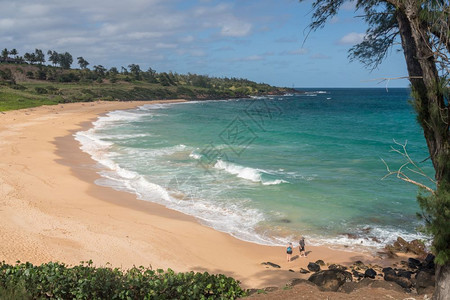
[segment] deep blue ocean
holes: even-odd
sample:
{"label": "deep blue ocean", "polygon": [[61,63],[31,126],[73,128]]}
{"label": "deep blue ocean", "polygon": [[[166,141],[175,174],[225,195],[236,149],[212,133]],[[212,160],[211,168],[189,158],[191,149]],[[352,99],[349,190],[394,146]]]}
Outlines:
{"label": "deep blue ocean", "polygon": [[425,238],[415,230],[421,224],[415,215],[420,210],[416,201],[417,188],[392,176],[382,180],[387,173],[383,158],[393,171],[404,163],[403,156],[391,151],[391,147],[401,148],[394,141],[403,144],[407,141],[407,152],[427,174],[434,175],[423,136],[410,103],[410,90],[394,89],[299,89],[299,94],[246,99],[145,105],[137,109],[111,112],[97,120],[89,130],[75,135],[82,148],[96,160],[102,177],[97,184],[131,192],[140,199],[154,202],[196,217],[201,223],[244,240],[262,244],[283,245],[288,241],[295,241],[301,235],[305,236],[309,244],[322,244],[368,249],[379,248],[401,236],[407,239]]}

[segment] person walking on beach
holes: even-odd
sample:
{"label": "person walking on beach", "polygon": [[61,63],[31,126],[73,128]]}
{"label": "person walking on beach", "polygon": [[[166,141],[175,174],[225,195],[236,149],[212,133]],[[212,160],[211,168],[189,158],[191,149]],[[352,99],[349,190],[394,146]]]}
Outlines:
{"label": "person walking on beach", "polygon": [[292,257],[293,247],[292,243],[289,243],[287,246],[287,261],[290,262]]}
{"label": "person walking on beach", "polygon": [[306,257],[305,246],[305,241],[303,235],[301,238],[300,236],[299,244],[300,256],[302,257]]}

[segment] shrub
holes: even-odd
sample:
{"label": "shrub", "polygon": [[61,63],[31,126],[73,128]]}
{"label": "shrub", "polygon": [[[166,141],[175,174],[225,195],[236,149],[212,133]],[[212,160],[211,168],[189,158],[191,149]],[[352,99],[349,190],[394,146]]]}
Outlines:
{"label": "shrub", "polygon": [[35,90],[37,94],[47,94],[48,92],[45,88],[39,87],[35,87]]}
{"label": "shrub", "polygon": [[245,292],[241,288],[238,281],[224,275],[213,275],[206,273],[197,273],[193,272],[183,273],[176,273],[171,270],[154,270],[142,267],[135,267],[126,271],[116,268],[101,267],[97,268],[92,266],[92,260],[73,267],[69,267],[62,263],[49,263],[35,266],[30,263],[19,263],[15,265],[0,263],[0,299],[10,295],[25,299],[29,298],[33,299],[46,298],[69,299],[162,299],[233,299],[245,296]]}

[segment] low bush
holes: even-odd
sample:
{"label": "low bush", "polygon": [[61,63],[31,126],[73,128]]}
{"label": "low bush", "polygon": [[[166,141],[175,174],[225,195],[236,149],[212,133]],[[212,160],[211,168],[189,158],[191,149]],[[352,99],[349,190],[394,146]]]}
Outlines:
{"label": "low bush", "polygon": [[61,263],[47,263],[36,267],[30,263],[18,263],[14,265],[9,265],[4,262],[0,263],[0,300],[15,295],[25,299],[148,299],[234,299],[245,295],[245,291],[241,289],[238,281],[224,275],[216,275],[192,272],[184,273],[176,273],[169,269],[167,271],[141,267],[135,267],[129,270],[122,270],[117,268],[99,267],[92,267],[92,261],[71,267]]}

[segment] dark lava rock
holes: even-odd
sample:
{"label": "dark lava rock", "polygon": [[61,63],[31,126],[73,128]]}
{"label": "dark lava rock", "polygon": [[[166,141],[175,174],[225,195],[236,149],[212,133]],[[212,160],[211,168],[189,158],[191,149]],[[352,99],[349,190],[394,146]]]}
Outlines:
{"label": "dark lava rock", "polygon": [[332,270],[336,270],[335,269],[344,271],[347,270],[347,267],[337,264],[333,264],[329,266],[328,269]]}
{"label": "dark lava rock", "polygon": [[407,263],[408,267],[412,269],[416,269],[420,267],[421,266],[421,262],[419,260],[412,258],[408,258],[408,262]]}
{"label": "dark lava rock", "polygon": [[[412,287],[413,285],[411,279],[404,276],[398,276],[394,270],[390,268],[384,268],[387,269],[385,273],[384,271],[384,279],[385,281],[394,282],[403,288],[407,289]],[[408,272],[403,270],[399,272]]]}
{"label": "dark lava rock", "polygon": [[435,278],[434,274],[430,274],[429,272],[423,271],[419,271],[416,275],[416,285],[417,293],[420,295],[429,293],[429,290],[434,290],[435,282]]}
{"label": "dark lava rock", "polygon": [[276,268],[281,268],[280,266],[274,263],[270,262],[264,262],[260,264],[265,265],[266,265]]}
{"label": "dark lava rock", "polygon": [[413,285],[411,280],[407,278],[403,277],[396,277],[393,281],[402,287],[406,289],[411,288]]}
{"label": "dark lava rock", "polygon": [[387,281],[395,281],[398,276],[397,275],[395,272],[396,271],[389,271],[384,274],[384,280]]}
{"label": "dark lava rock", "polygon": [[410,279],[411,279],[411,274],[412,276],[413,272],[405,270],[399,270],[397,273],[398,276],[400,277],[404,277]]}
{"label": "dark lava rock", "polygon": [[382,271],[384,274],[392,274],[396,275],[396,273],[394,269],[390,267],[385,267],[387,268],[383,268]]}
{"label": "dark lava rock", "polygon": [[364,276],[369,278],[374,279],[377,274],[374,270],[370,268],[371,269],[368,269],[365,271]]}
{"label": "dark lava rock", "polygon": [[358,279],[361,278],[365,277],[364,276],[364,274],[355,270],[353,270],[352,273],[353,276]]}
{"label": "dark lava rock", "polygon": [[423,264],[423,267],[429,269],[435,269],[435,265],[434,262],[435,256],[433,254],[429,253],[426,257]]}
{"label": "dark lava rock", "polygon": [[370,237],[372,241],[379,243],[381,243],[381,239],[380,241],[377,237],[370,236],[372,237]]}
{"label": "dark lava rock", "polygon": [[325,262],[322,260],[316,260],[318,261],[314,262],[320,266],[325,266]]}
{"label": "dark lava rock", "polygon": [[310,262],[307,267],[308,269],[309,270],[313,272],[317,272],[320,271],[320,266],[318,264],[311,262]]}
{"label": "dark lava rock", "polygon": [[307,274],[311,272],[303,268],[301,268],[300,271],[300,273],[305,274]]}
{"label": "dark lava rock", "polygon": [[289,272],[296,272],[294,270],[290,269],[289,268]]}
{"label": "dark lava rock", "polygon": [[328,291],[336,291],[346,282],[352,281],[352,277],[351,273],[345,271],[337,270],[323,270],[325,271],[320,271],[316,273],[312,274],[308,280],[312,282],[318,286],[321,290]]}
{"label": "dark lava rock", "polygon": [[357,261],[353,264],[354,266],[362,269],[366,269],[367,268],[363,262],[358,260],[359,261]]}

